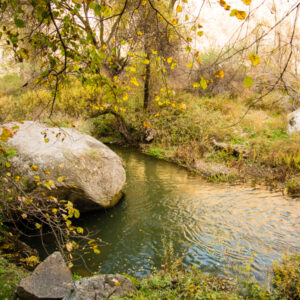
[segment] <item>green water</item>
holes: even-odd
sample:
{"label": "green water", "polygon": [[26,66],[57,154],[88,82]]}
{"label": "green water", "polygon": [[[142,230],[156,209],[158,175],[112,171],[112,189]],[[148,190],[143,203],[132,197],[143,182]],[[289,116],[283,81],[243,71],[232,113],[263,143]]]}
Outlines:
{"label": "green water", "polygon": [[186,267],[196,265],[208,272],[233,271],[249,264],[251,271],[258,280],[264,280],[270,271],[273,261],[288,253],[300,253],[300,202],[265,190],[248,187],[234,186],[208,183],[202,179],[173,164],[151,158],[128,149],[114,149],[124,160],[127,172],[126,196],[115,208],[81,216],[80,225],[102,239],[101,255],[82,253],[85,263],[77,261],[74,270],[79,273],[88,270],[93,272],[112,273],[128,273],[139,277],[147,275],[154,269],[159,269],[163,261],[164,252],[172,246],[174,257],[183,257],[183,262]]}

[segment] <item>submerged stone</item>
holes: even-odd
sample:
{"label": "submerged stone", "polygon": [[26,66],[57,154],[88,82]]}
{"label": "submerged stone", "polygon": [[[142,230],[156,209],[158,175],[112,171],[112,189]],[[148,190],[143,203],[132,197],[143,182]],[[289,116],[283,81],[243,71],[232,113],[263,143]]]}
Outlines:
{"label": "submerged stone", "polygon": [[20,283],[17,288],[16,292],[21,300],[58,300],[63,299],[72,287],[72,274],[71,272],[65,263],[63,258],[60,252],[55,252],[44,260],[46,261],[39,264],[34,271],[31,276],[22,279]]}
{"label": "submerged stone", "polygon": [[119,156],[101,142],[90,136],[82,133],[72,128],[49,127],[41,123],[29,121],[23,122],[14,122],[2,125],[0,128],[3,133],[3,128],[8,132],[15,131],[7,141],[8,145],[15,149],[18,153],[11,160],[12,166],[23,175],[28,178],[33,178],[36,174],[42,180],[50,180],[55,184],[56,188],[51,188],[48,192],[67,200],[71,200],[80,211],[90,211],[101,207],[105,208],[114,206],[119,201],[122,196],[122,192],[126,179],[125,171],[121,160]]}

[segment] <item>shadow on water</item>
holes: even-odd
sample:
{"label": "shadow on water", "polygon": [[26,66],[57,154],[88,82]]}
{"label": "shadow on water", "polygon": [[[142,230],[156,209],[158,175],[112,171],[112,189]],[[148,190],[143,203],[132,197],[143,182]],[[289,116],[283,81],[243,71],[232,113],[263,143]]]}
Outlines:
{"label": "shadow on water", "polygon": [[[279,194],[247,187],[216,184],[209,183],[179,167],[169,163],[145,156],[129,149],[114,149],[123,159],[126,165],[127,181],[124,199],[115,207],[109,210],[82,215],[80,221],[80,225],[102,239],[104,243],[100,255],[92,254],[84,254],[86,266],[94,272],[111,273],[127,273],[139,277],[149,274],[152,270],[161,266],[165,248],[171,241],[176,257],[184,256],[183,263],[187,266],[195,265],[209,272],[231,271],[250,265],[252,274],[261,282],[265,279],[274,261],[289,253],[300,253],[300,202],[283,196]],[[74,270],[80,273],[80,269],[87,269],[83,264],[76,264]]]}

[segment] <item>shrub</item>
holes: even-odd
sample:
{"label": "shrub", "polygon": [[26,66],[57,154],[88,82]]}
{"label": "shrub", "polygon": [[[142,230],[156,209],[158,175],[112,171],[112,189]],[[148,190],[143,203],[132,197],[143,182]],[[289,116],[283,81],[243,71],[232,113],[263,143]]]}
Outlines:
{"label": "shrub", "polygon": [[276,295],[278,299],[293,299],[295,300],[300,299],[300,255],[289,257],[285,257],[282,264],[280,266],[277,262],[274,266],[274,275],[273,282],[275,291],[275,295]]}

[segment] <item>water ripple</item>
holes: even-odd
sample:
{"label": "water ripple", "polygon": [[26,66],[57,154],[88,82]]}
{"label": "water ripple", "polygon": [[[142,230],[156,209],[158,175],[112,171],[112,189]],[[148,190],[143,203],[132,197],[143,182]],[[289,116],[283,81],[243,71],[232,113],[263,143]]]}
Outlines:
{"label": "water ripple", "polygon": [[83,225],[90,230],[98,230],[100,237],[109,244],[102,248],[100,256],[88,256],[88,266],[94,270],[99,269],[103,272],[126,272],[138,276],[143,276],[152,271],[154,267],[159,268],[163,261],[164,251],[172,244],[175,255],[184,257],[185,266],[196,265],[208,271],[222,270],[231,271],[250,265],[252,272],[258,279],[265,278],[268,274],[273,260],[278,258],[287,253],[300,253],[300,202],[269,191],[247,187],[213,184],[205,182],[198,176],[193,176],[183,169],[171,164],[147,157],[130,150],[117,150],[126,162],[127,174],[126,196],[123,202],[115,208],[108,211],[87,216],[83,221]]}

